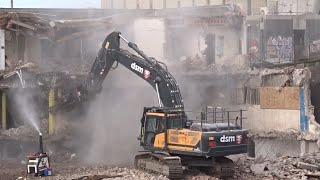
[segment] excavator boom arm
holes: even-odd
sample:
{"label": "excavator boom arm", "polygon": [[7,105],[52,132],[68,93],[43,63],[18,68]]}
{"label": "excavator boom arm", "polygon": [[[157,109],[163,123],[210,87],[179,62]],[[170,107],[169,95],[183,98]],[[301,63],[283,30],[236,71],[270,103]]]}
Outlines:
{"label": "excavator boom arm", "polygon": [[[165,64],[147,56],[139,49],[137,45],[128,41],[122,37],[120,32],[112,32],[106,37],[90,71],[87,79],[83,85],[77,88],[77,91],[71,99],[70,96],[68,102],[75,101],[83,101],[89,99],[99,93],[102,89],[102,85],[104,80],[114,64],[119,63],[147,82],[156,90],[160,107],[172,108],[184,111],[184,105],[180,91],[176,81],[173,76],[169,73]],[[120,38],[122,38],[128,45],[132,49],[142,57],[135,55],[124,49],[120,48]]]}

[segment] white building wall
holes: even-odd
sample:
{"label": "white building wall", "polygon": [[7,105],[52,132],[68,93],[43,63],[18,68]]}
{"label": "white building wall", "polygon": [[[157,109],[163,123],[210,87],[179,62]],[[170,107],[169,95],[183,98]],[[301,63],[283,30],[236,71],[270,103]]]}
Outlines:
{"label": "white building wall", "polygon": [[134,33],[134,42],[138,45],[141,50],[145,52],[148,56],[153,57],[160,61],[164,61],[164,54],[165,32],[165,27],[164,20],[160,18],[145,18],[143,19],[139,19],[134,22],[134,27],[133,25]]}
{"label": "white building wall", "polygon": [[[118,1],[113,1],[113,5],[114,9],[123,9],[125,6],[124,0],[116,0]],[[110,1],[112,0],[108,0]]]}
{"label": "white building wall", "polygon": [[204,6],[209,5],[207,3],[209,2],[206,0],[195,0],[195,6]]}
{"label": "white building wall", "polygon": [[300,110],[295,110],[273,109],[260,109],[260,105],[256,105],[256,106],[249,107],[247,113],[247,117],[248,119],[243,121],[244,125],[245,128],[254,130],[256,132],[270,132],[274,131],[289,132],[293,130],[300,131]]}
{"label": "white building wall", "polygon": [[150,9],[150,0],[139,0],[139,3],[140,9]]}
{"label": "white building wall", "polygon": [[164,5],[164,0],[153,0],[153,8],[156,9],[163,9]]}

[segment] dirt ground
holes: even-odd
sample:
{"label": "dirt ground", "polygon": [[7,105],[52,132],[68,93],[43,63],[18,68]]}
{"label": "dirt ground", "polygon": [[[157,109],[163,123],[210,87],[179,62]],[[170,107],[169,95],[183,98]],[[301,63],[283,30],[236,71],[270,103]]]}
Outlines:
{"label": "dirt ground", "polygon": [[[167,180],[166,177],[157,175],[134,169],[131,165],[127,166],[108,166],[107,164],[101,165],[89,165],[80,162],[75,154],[64,153],[62,154],[55,154],[50,156],[51,164],[53,171],[53,176],[47,177],[35,177],[27,174],[25,161],[16,159],[8,159],[0,161],[0,180],[15,180],[19,179],[26,180],[84,180],[84,179],[91,180],[116,179],[117,180]],[[320,161],[320,154],[312,154],[300,157],[280,157],[274,160],[264,159],[264,161],[259,161],[259,158],[251,158],[244,155],[230,156],[236,165],[236,171],[233,177],[228,179],[245,180],[252,180],[259,179],[270,180],[285,179],[296,180],[319,179],[320,177],[319,165]],[[210,176],[198,170],[193,169],[191,170],[185,171],[185,180],[218,180],[219,178]]]}
{"label": "dirt ground", "polygon": [[[77,156],[73,154],[58,154],[50,156],[51,165],[53,169],[53,176],[49,177],[35,177],[27,174],[26,165],[26,161],[15,159],[0,160],[0,180],[14,180],[18,179],[27,180],[39,179],[48,180],[76,180],[85,179],[96,180],[101,179],[134,180],[166,180],[166,177],[157,175],[134,169],[131,165],[129,166],[119,166],[97,165],[90,165],[84,164],[78,161]],[[199,171],[195,170],[191,170],[185,173],[185,179],[200,180],[219,179],[214,177],[209,176]],[[250,172],[242,171],[241,168],[237,168],[236,173],[233,179],[255,179],[253,174]]]}
{"label": "dirt ground", "polygon": [[[86,153],[80,155],[75,153],[73,148],[67,148],[61,145],[66,144],[70,145],[70,140],[66,139],[63,144],[59,141],[58,151],[49,151],[51,166],[53,169],[53,176],[49,177],[35,177],[27,174],[26,161],[26,156],[27,152],[33,152],[38,149],[37,134],[27,142],[22,139],[29,137],[25,134],[31,135],[33,134],[22,127],[21,128],[8,130],[0,134],[0,157],[0,180],[15,180],[19,179],[26,180],[80,180],[84,179],[93,180],[109,179],[126,180],[164,180],[168,178],[134,169],[133,165],[133,159],[127,159],[127,163],[117,166],[106,163],[97,165],[97,164],[92,165],[84,162]],[[258,157],[254,158],[249,157],[245,154],[240,155],[228,156],[236,164],[236,170],[234,175],[231,179],[241,180],[262,179],[266,180],[285,179],[295,180],[320,179],[320,152],[299,157],[289,157],[285,156],[272,159]],[[218,178],[207,175],[205,173],[195,169],[192,169],[184,172],[185,180],[217,180]],[[52,147],[49,142],[53,142],[52,138],[44,141],[46,147]],[[127,156],[118,157],[114,155],[113,159],[122,159]],[[14,150],[23,149],[24,155]],[[63,138],[67,135],[63,133]],[[29,145],[31,149],[26,149]],[[10,139],[4,139],[5,136]]]}

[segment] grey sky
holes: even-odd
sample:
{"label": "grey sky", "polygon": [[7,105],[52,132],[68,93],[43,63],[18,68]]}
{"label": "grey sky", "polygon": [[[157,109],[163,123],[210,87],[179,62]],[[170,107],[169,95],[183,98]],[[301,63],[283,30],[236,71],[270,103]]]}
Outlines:
{"label": "grey sky", "polygon": [[[14,0],[14,8],[100,8],[100,1],[102,0]],[[11,0],[0,0],[0,7],[5,8],[10,8]]]}

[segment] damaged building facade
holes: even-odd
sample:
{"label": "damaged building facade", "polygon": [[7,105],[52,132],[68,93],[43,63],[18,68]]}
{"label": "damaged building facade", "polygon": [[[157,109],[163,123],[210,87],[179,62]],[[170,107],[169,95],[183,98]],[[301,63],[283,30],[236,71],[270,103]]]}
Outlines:
{"label": "damaged building facade", "polygon": [[[100,42],[104,39],[105,33],[110,31],[111,27],[117,26],[120,30],[123,22],[128,24],[127,20],[120,16],[109,18],[112,13],[103,11],[77,10],[72,11],[55,9],[40,9],[34,10],[30,9],[20,10],[15,10],[9,9],[0,14],[1,40],[1,62],[3,63],[1,72],[2,114],[2,129],[16,128],[24,124],[24,120],[25,116],[18,113],[20,100],[15,100],[16,93],[26,91],[34,95],[27,101],[36,101],[37,107],[37,112],[34,112],[40,117],[32,117],[36,119],[49,119],[43,126],[50,134],[54,133],[54,119],[52,114],[48,112],[50,106],[52,106],[71,90],[83,83],[91,67],[93,61],[100,46],[95,42]],[[112,22],[114,18],[118,18],[118,24]]]}
{"label": "damaged building facade", "polygon": [[[267,156],[276,156],[289,155],[298,156],[305,153],[315,152],[319,151],[319,131],[318,114],[319,110],[318,99],[319,75],[318,77],[319,57],[316,51],[317,44],[316,35],[319,28],[317,23],[319,6],[316,1],[309,2],[309,6],[299,6],[294,3],[307,3],[307,2],[294,1],[290,11],[284,10],[285,5],[267,3],[267,11],[258,15],[247,15],[242,27],[243,29],[246,43],[244,56],[248,58],[251,69],[247,69],[245,65],[239,63],[239,67],[233,67],[229,65],[220,66],[217,64],[203,69],[199,68],[196,73],[186,75],[197,84],[197,87],[203,87],[198,90],[204,100],[202,105],[209,105],[213,104],[217,106],[221,105],[229,107],[247,109],[246,115],[248,119],[244,121],[246,128],[251,129],[254,134],[258,155]],[[211,70],[207,75],[198,72]],[[294,7],[301,7],[297,12],[293,11]],[[290,147],[289,149],[275,148],[284,146]],[[196,64],[195,59],[192,64]]]}
{"label": "damaged building facade", "polygon": [[[245,110],[244,127],[251,130],[256,141],[256,149],[265,144],[271,144],[277,141],[281,144],[290,141],[294,152],[282,151],[273,154],[290,155],[318,151],[320,103],[316,94],[320,87],[316,72],[317,66],[317,49],[319,16],[314,13],[307,15],[289,15],[269,14],[273,6],[262,1],[225,1],[178,1],[150,1],[146,4],[133,2],[127,5],[122,1],[101,1],[104,9],[94,10],[32,10],[28,13],[24,12],[3,13],[0,20],[2,43],[5,51],[1,50],[0,56],[7,59],[0,61],[0,68],[5,69],[1,83],[2,91],[2,129],[20,126],[13,123],[11,102],[13,97],[7,90],[23,86],[42,89],[41,108],[46,109],[40,118],[48,118],[49,122],[45,126],[49,126],[52,115],[47,111],[51,105],[68,91],[68,87],[74,87],[83,81],[93,61],[101,42],[109,30],[119,28],[148,54],[167,62],[173,69],[186,100],[197,104],[186,103],[188,109],[199,109],[205,106],[218,106]],[[130,16],[108,16],[131,12]],[[268,13],[260,15],[264,7],[269,7]],[[301,61],[316,61],[311,63],[301,65]],[[32,13],[48,14],[40,17]],[[98,30],[105,33],[95,33]]]}
{"label": "damaged building facade", "polygon": [[[203,4],[199,1],[170,1],[170,7],[175,8],[174,13],[167,9],[168,4],[164,1],[158,2],[150,1],[148,5],[139,6],[132,1],[130,7],[134,9],[162,9],[159,14],[163,11],[167,15],[165,19],[165,56],[170,62],[179,60],[185,63],[184,70],[188,71],[179,80],[186,97],[195,100],[200,100],[198,107],[188,107],[197,109],[204,106],[217,106],[230,107],[236,109],[247,109],[245,127],[255,133],[256,137],[261,137],[262,141],[257,140],[257,149],[263,144],[277,143],[290,145],[294,151],[282,151],[273,153],[284,155],[295,155],[303,153],[318,151],[319,106],[317,93],[319,85],[317,68],[319,68],[317,49],[317,40],[319,3],[315,1],[293,1],[289,3],[285,1],[208,1]],[[104,9],[120,9],[128,6],[116,4],[111,1],[102,1]],[[234,21],[229,21],[228,15],[233,14]],[[271,149],[276,145],[261,149]],[[211,5],[208,9],[200,7]],[[210,54],[206,54],[208,46]],[[186,45],[181,47],[180,43]]]}

